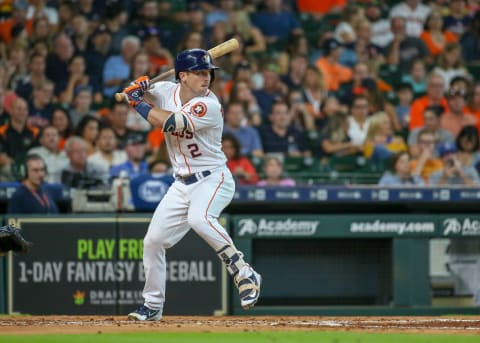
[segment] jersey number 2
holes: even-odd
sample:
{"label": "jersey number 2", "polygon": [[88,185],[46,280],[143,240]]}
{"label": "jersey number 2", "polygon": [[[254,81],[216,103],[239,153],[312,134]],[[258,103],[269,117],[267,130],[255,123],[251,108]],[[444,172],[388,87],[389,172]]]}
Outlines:
{"label": "jersey number 2", "polygon": [[199,152],[199,148],[197,144],[194,143],[192,144],[187,145],[187,147],[189,150],[192,157],[195,158],[201,156],[202,154],[203,153]]}

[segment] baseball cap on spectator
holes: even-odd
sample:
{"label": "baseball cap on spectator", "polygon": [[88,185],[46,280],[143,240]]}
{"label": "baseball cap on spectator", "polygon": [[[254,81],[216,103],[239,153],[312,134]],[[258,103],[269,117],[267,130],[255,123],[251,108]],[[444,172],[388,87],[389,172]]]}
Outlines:
{"label": "baseball cap on spectator", "polygon": [[110,34],[110,32],[106,25],[105,24],[101,24],[94,30],[91,36],[94,37],[97,35],[99,35],[105,33]]}
{"label": "baseball cap on spectator", "polygon": [[330,54],[332,50],[343,47],[342,46],[341,43],[337,40],[333,38],[329,38],[325,40],[322,45],[322,50],[325,55],[329,55]]}
{"label": "baseball cap on spectator", "polygon": [[144,137],[141,133],[135,132],[131,132],[127,134],[127,136],[125,142],[126,145],[130,145],[141,144],[145,143],[145,141]]}
{"label": "baseball cap on spectator", "polygon": [[153,27],[149,27],[139,31],[138,34],[139,38],[143,41],[151,37],[155,37],[160,38],[160,32],[157,28]]}
{"label": "baseball cap on spectator", "polygon": [[448,154],[455,153],[457,152],[457,149],[454,143],[450,142],[443,142],[438,148],[439,156],[442,157],[443,157]]}

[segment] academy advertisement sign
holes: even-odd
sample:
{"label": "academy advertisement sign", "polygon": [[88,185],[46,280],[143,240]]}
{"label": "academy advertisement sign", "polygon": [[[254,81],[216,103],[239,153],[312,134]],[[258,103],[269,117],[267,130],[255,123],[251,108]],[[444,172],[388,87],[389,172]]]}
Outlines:
{"label": "academy advertisement sign", "polygon": [[400,215],[396,214],[392,215],[385,214],[377,215],[353,215],[291,215],[275,216],[269,215],[237,216],[233,217],[235,236],[239,238],[254,238],[311,237],[325,238],[332,237],[338,238],[367,237],[441,237],[452,236],[463,237],[480,236],[480,217],[465,215]]}
{"label": "academy advertisement sign", "polygon": [[[143,303],[142,291],[145,279],[142,260],[143,256],[143,240],[148,224],[148,220],[122,222],[122,218],[113,217],[108,220],[100,218],[87,224],[76,218],[73,223],[71,218],[53,218],[36,223],[29,220],[19,222],[27,238],[35,244],[31,253],[26,255],[11,255],[9,259],[9,312],[36,314],[96,314],[125,315]],[[167,288],[167,301],[164,308],[164,314],[209,315],[225,307],[222,292],[225,275],[219,259],[211,248],[194,233],[190,231],[180,243],[167,251],[167,268],[166,272]],[[55,237],[55,242],[50,238]]]}

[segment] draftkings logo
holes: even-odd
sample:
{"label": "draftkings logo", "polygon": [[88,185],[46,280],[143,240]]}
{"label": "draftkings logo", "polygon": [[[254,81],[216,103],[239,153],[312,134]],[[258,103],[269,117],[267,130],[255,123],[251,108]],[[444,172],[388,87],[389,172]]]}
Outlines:
{"label": "draftkings logo", "polygon": [[480,220],[474,220],[470,218],[466,218],[462,221],[457,218],[448,218],[444,220],[443,225],[444,230],[443,233],[444,236],[450,235],[452,234],[466,236],[480,236]]}
{"label": "draftkings logo", "polygon": [[75,290],[77,291],[73,294],[74,304],[80,306],[84,304],[85,300],[85,292],[79,291],[81,290]]}
{"label": "draftkings logo", "polygon": [[320,222],[316,220],[294,220],[290,219],[282,220],[275,220],[261,219],[257,222],[252,219],[243,219],[239,221],[239,236],[251,235],[262,236],[313,236],[316,232]]}

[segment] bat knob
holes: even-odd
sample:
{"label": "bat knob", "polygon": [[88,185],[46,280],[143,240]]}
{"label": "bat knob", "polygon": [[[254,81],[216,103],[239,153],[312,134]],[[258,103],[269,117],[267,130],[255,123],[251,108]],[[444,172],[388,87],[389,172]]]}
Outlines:
{"label": "bat knob", "polygon": [[123,93],[115,93],[115,100],[118,102],[126,101],[127,99],[126,95]]}

